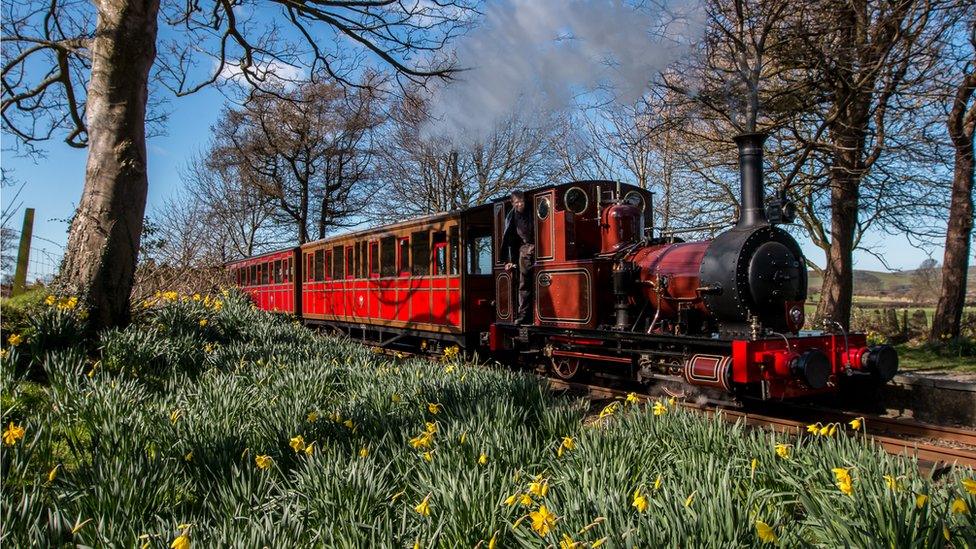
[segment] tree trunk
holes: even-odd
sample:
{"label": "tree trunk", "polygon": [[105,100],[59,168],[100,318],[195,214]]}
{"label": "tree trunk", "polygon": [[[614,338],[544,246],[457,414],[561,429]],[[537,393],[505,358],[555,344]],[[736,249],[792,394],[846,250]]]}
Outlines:
{"label": "tree trunk", "polygon": [[930,341],[937,342],[943,339],[954,339],[959,337],[961,320],[965,299],[973,223],[974,208],[973,202],[974,166],[974,127],[976,123],[976,105],[967,108],[976,88],[976,73],[968,73],[956,93],[947,123],[949,134],[955,150],[953,183],[944,254],[941,291],[929,336]]}
{"label": "tree trunk", "polygon": [[92,49],[92,70],[87,102],[89,139],[89,150],[83,194],[70,230],[68,247],[61,272],[61,280],[67,290],[79,293],[89,312],[93,329],[127,324],[130,312],[129,304],[140,243],[148,187],[145,124],[149,73],[155,58],[159,0],[95,0],[97,23]]}

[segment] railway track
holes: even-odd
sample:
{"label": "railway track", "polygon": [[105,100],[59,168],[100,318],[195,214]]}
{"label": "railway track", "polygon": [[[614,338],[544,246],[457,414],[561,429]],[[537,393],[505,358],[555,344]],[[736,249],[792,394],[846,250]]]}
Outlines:
{"label": "railway track", "polygon": [[[722,417],[731,422],[742,421],[747,425],[772,429],[778,432],[798,435],[806,432],[807,426],[813,423],[845,423],[856,418],[862,418],[864,431],[872,441],[891,454],[913,456],[926,468],[935,468],[958,465],[976,469],[976,431],[866,414],[856,414],[819,408],[806,408],[793,405],[786,407],[788,413],[772,415],[745,411],[728,407],[705,404],[679,403],[683,407],[709,415],[721,413]],[[546,377],[552,388],[587,392],[592,398],[622,398],[630,391],[603,386],[569,382]],[[655,398],[649,395],[637,393],[644,400]],[[811,419],[811,414],[817,414],[815,420]]]}

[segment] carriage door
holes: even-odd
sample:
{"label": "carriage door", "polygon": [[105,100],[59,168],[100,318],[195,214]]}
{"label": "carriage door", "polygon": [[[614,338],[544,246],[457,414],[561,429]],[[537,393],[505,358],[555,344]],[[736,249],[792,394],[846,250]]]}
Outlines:
{"label": "carriage door", "polygon": [[[513,320],[512,306],[514,299],[514,291],[512,273],[506,271],[502,259],[502,244],[506,223],[506,217],[508,201],[494,203],[493,218],[494,231],[493,262],[493,269],[495,284],[495,303],[497,322],[509,322]],[[518,258],[513,258],[516,262]]]}

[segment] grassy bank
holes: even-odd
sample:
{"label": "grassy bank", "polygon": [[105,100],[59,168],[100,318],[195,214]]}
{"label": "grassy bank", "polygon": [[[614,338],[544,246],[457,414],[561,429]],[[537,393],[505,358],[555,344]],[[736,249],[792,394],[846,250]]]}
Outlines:
{"label": "grassy bank", "polygon": [[[842,425],[833,436],[786,439],[686,413],[664,401],[643,406],[621,400],[596,416],[583,401],[555,396],[526,374],[465,364],[456,355],[435,361],[379,356],[356,344],[314,334],[288,321],[260,313],[235,296],[182,301],[161,296],[159,304],[149,303],[135,326],[101,336],[97,361],[69,345],[49,352],[32,343],[36,330],[3,357],[3,426],[3,543],[13,546],[72,544],[165,547],[186,541],[196,547],[229,546],[429,547],[747,546],[760,544],[841,546],[976,546],[976,485],[966,488],[972,472],[954,471],[935,480],[918,472],[916,465],[865,444],[859,431]],[[46,314],[78,322],[70,308],[58,309],[56,302]],[[46,380],[25,364],[28,348]]]}

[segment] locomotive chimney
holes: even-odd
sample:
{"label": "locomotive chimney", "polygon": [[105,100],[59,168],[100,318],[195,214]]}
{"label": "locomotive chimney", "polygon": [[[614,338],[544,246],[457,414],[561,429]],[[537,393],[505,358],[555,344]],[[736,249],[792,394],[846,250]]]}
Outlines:
{"label": "locomotive chimney", "polygon": [[743,228],[768,224],[763,201],[764,196],[763,175],[763,145],[768,135],[761,133],[747,133],[735,136],[734,140],[738,147],[741,192],[740,197],[740,214],[735,228]]}

